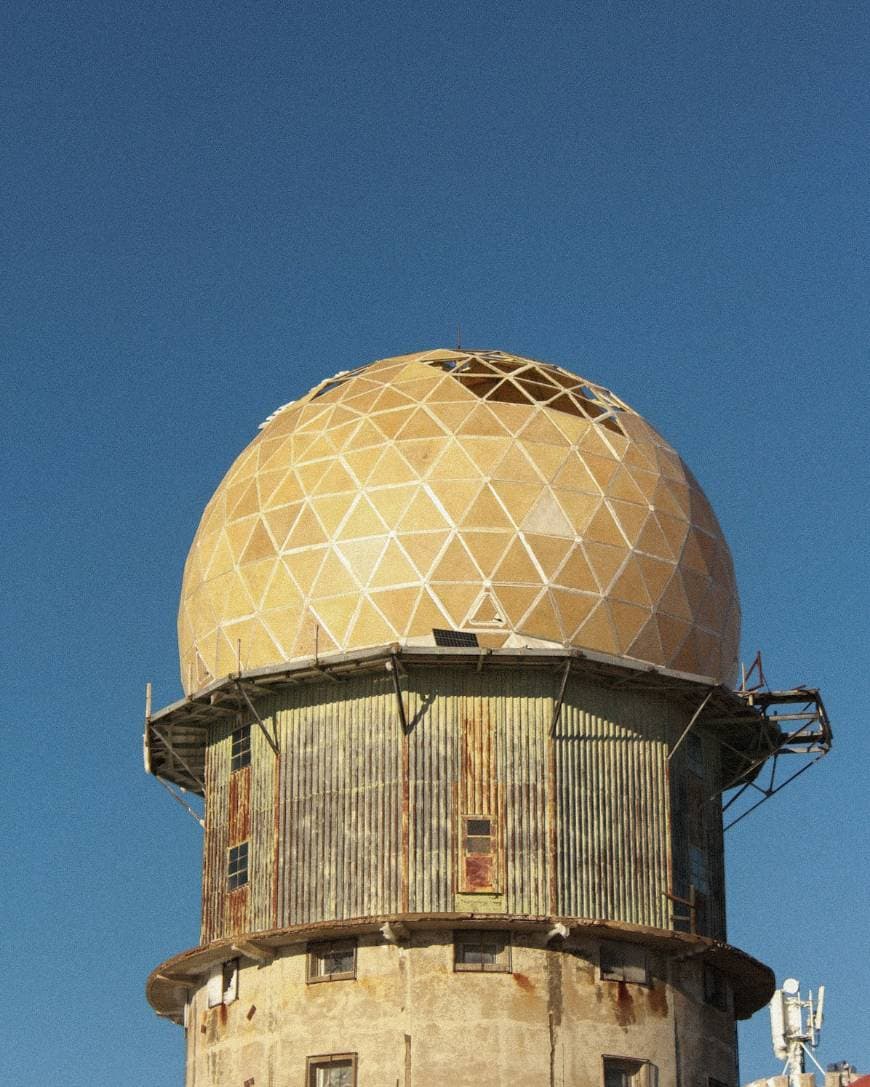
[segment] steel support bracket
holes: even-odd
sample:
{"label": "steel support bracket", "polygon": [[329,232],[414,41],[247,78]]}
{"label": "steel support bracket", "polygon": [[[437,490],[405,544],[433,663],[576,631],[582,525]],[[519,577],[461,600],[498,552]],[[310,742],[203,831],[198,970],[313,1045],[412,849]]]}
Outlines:
{"label": "steel support bracket", "polygon": [[560,688],[554,708],[549,733],[552,739],[555,735],[560,718],[570,672],[571,664],[570,656],[566,661],[564,666]]}
{"label": "steel support bracket", "polygon": [[[148,722],[146,725],[146,734],[152,732],[162,743],[170,753],[184,768],[191,776],[191,777],[200,787],[205,793],[205,785],[201,778],[194,771],[189,764],[180,753],[172,744],[166,735],[158,730],[156,726]],[[150,741],[146,747],[149,757],[148,761],[150,764]]]}
{"label": "steel support bracket", "polygon": [[391,655],[389,659],[385,662],[385,666],[391,677],[394,689],[399,717],[403,735],[407,735],[408,731],[408,726],[407,715],[399,681],[399,666],[395,655]]}
{"label": "steel support bracket", "polygon": [[199,825],[203,829],[205,829],[205,822],[192,807],[176,791],[171,784],[158,775],[154,774],[155,778],[168,793]]}
{"label": "steel support bracket", "polygon": [[689,733],[713,695],[715,688],[711,688],[693,714],[689,722],[677,741],[668,753],[667,758],[669,762]]}
{"label": "steel support bracket", "polygon": [[262,720],[244,686],[236,679],[236,686],[254,717],[263,734],[276,756],[280,754],[279,746],[276,739],[271,734]]}

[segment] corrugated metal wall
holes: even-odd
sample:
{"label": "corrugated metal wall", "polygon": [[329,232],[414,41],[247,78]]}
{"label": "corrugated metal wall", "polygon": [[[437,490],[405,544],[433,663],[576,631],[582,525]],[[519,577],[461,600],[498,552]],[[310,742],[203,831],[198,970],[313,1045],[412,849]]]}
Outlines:
{"label": "corrugated metal wall", "polygon": [[[690,852],[693,845],[700,847],[704,856],[709,892],[696,888],[703,896],[696,920],[698,931],[718,939],[726,939],[723,818],[720,799],[717,794],[721,777],[720,749],[714,738],[696,732],[693,739],[700,742],[703,755],[702,776],[698,775],[698,766],[690,766],[688,757],[689,739],[677,750],[670,764],[672,882],[675,893],[684,898],[689,894],[693,876],[691,868]],[[674,911],[687,917],[688,911],[685,905],[677,905]],[[676,927],[689,930],[689,921],[684,921]]]}
{"label": "corrugated metal wall", "polygon": [[502,786],[503,808],[505,912],[512,913],[544,915],[549,914],[548,832],[548,730],[553,711],[553,700],[558,691],[558,677],[534,672],[523,678],[522,691],[508,695],[518,678],[507,673],[493,678],[488,691],[499,736],[499,775]]}
{"label": "corrugated metal wall", "polygon": [[275,877],[275,860],[278,849],[278,794],[277,787],[279,772],[278,759],[259,726],[251,721],[251,744],[250,843],[250,895],[247,918],[248,931],[273,927],[275,910],[274,899],[277,888]]}
{"label": "corrugated metal wall", "polygon": [[[405,684],[409,734],[404,741],[407,747],[408,783],[407,882],[406,902],[409,912],[439,912],[452,910],[455,872],[453,847],[455,790],[459,775],[459,752],[456,731],[458,705],[455,700],[458,677],[447,677],[442,673],[426,673],[410,678]],[[387,709],[392,716],[391,727],[395,743],[400,744],[394,697],[391,693],[392,702]]]}
{"label": "corrugated metal wall", "polygon": [[[206,760],[206,820],[204,851],[202,937],[204,942],[223,936],[271,927],[273,922],[274,860],[277,844],[276,821],[276,758],[257,724],[251,723],[251,765],[234,773],[230,772],[232,733],[239,723],[247,723],[247,717],[239,720],[230,719],[215,727]],[[249,843],[249,884],[230,892],[226,890],[229,847],[245,841]]]}
{"label": "corrugated metal wall", "polygon": [[204,943],[223,935],[223,924],[227,861],[229,793],[229,740],[232,724],[222,723],[213,727],[211,741],[206,752],[205,769],[205,818],[201,939]]}
{"label": "corrugated metal wall", "polygon": [[402,681],[410,733],[403,736],[390,677],[367,675],[293,689],[263,701],[259,713],[276,728],[281,758],[276,758],[257,726],[253,727],[250,796],[250,887],[243,919],[225,894],[228,828],[237,817],[230,812],[229,724],[217,728],[207,757],[207,809],[203,925],[204,940],[238,931],[387,913],[453,911],[456,907],[459,816],[490,813],[498,822],[500,912],[518,914],[602,917],[665,928],[670,926],[669,884],[670,842],[667,749],[685,726],[690,713],[660,697],[598,688],[571,678],[555,737],[548,735],[560,675],[529,671],[446,669],[413,673]]}
{"label": "corrugated metal wall", "polygon": [[665,702],[625,692],[603,691],[576,685],[562,711],[554,745],[555,749],[558,826],[558,872],[560,912],[570,915],[611,918],[633,923],[667,927],[670,908],[663,892],[668,889],[668,841],[667,726],[675,711]]}
{"label": "corrugated metal wall", "polygon": [[281,770],[279,874],[276,923],[282,926],[328,918],[361,916],[399,910],[401,890],[401,842],[402,746],[393,697],[386,680],[367,676],[289,693],[277,715]]}

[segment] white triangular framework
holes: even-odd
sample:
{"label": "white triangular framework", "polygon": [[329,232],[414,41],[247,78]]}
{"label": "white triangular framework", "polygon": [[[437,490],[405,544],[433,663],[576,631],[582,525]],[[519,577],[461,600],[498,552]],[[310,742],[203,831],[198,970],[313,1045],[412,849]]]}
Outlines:
{"label": "white triangular framework", "polygon": [[492,590],[484,590],[478,597],[470,609],[463,625],[476,626],[494,626],[499,627],[504,625],[506,621],[505,616]]}

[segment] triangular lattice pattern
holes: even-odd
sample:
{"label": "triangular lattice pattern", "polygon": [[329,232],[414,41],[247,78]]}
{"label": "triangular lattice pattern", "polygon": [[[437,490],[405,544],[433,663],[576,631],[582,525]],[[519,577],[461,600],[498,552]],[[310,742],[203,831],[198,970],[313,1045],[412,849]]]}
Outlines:
{"label": "triangular lattice pattern", "polygon": [[739,630],[739,609],[730,555],[712,510],[689,470],[651,426],[609,391],[560,368],[502,353],[439,350],[384,360],[335,377],[275,413],[236,461],[205,510],[185,568],[179,621],[182,679],[188,692],[234,670],[392,642],[433,645],[432,628],[473,629],[483,646],[578,646],[729,681],[734,676]]}

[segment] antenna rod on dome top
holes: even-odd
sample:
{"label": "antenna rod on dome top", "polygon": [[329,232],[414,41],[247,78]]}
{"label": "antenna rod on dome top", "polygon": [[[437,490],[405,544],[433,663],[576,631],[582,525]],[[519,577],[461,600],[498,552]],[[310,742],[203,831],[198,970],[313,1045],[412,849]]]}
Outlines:
{"label": "antenna rod on dome top", "polygon": [[461,323],[458,323],[457,326],[456,349],[461,351]]}

